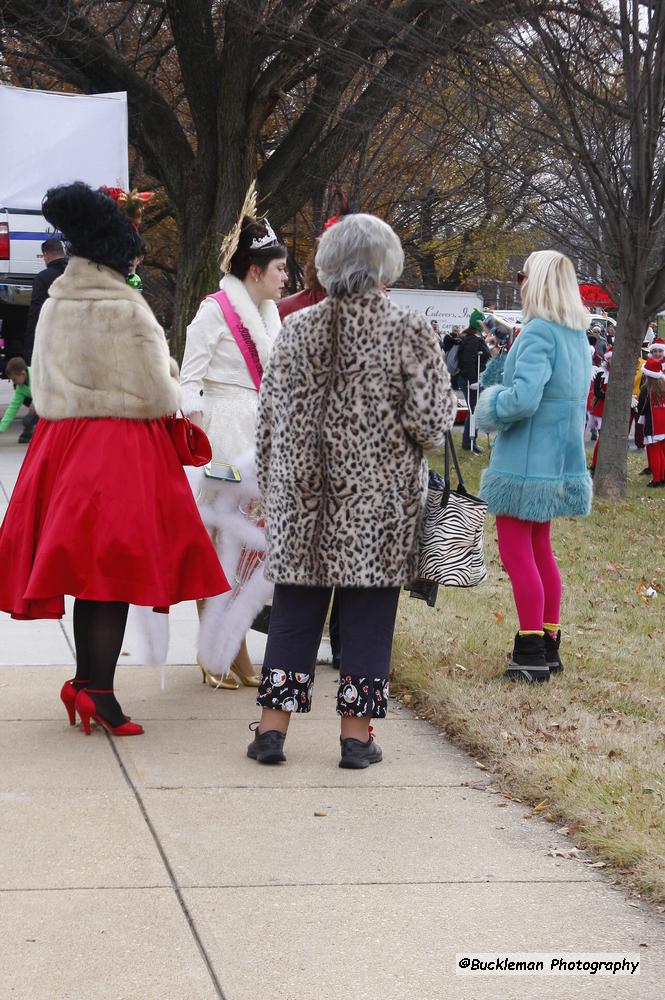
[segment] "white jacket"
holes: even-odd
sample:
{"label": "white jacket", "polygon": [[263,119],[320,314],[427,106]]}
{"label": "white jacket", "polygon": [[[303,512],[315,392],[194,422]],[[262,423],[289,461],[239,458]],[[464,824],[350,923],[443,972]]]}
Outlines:
{"label": "white jacket", "polygon": [[[218,304],[205,298],[187,329],[186,344],[181,370],[182,409],[185,414],[204,410],[203,398],[206,390],[215,391],[224,386],[237,386],[257,391],[245,362]],[[261,363],[265,370],[274,340],[281,326],[277,307],[274,301],[266,300],[257,308],[241,280],[227,274],[219,284],[256,345]]]}

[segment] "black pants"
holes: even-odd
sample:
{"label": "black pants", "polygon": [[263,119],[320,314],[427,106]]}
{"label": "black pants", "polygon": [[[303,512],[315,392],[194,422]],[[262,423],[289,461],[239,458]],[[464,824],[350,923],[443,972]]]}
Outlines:
{"label": "black pants", "polygon": [[[337,715],[348,716],[386,717],[392,642],[400,587],[385,588],[336,588],[339,609],[340,681],[337,700]],[[260,707],[284,711],[305,713],[310,711],[317,653],[332,592],[331,587],[308,587],[277,584],[274,593],[268,638],[257,702]]]}
{"label": "black pants", "polygon": [[[470,421],[471,415],[475,410],[478,400],[478,390],[469,388],[471,383],[465,378],[460,375],[459,386],[462,391],[469,410],[463,429],[462,442],[462,448],[469,450],[472,445],[472,441],[470,433]],[[477,434],[472,438],[475,441]]]}
{"label": "black pants", "polygon": [[31,437],[38,422],[39,418],[36,412],[30,412],[30,411],[22,417],[23,435]]}

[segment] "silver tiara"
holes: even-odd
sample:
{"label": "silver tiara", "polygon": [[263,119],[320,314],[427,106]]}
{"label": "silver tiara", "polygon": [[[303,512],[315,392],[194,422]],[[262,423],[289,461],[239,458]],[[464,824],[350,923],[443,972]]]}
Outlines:
{"label": "silver tiara", "polygon": [[270,245],[279,243],[278,239],[269,222],[265,218],[262,223],[266,229],[266,235],[262,237],[255,237],[252,241],[250,249],[253,250],[258,250]]}

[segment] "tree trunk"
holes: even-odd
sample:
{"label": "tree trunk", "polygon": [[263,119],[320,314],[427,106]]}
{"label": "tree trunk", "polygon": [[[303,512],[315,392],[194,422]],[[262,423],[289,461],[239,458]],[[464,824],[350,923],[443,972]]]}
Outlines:
{"label": "tree trunk", "polygon": [[184,351],[187,326],[194,317],[203,298],[217,290],[221,276],[217,259],[218,241],[211,232],[209,220],[201,219],[198,227],[190,223],[187,234],[181,229],[180,252],[180,261],[177,272],[174,313],[176,318],[175,328],[171,337],[171,352],[180,363]]}
{"label": "tree trunk", "polygon": [[[248,188],[254,175],[254,171],[249,144],[227,143],[225,155],[221,157],[220,175],[214,183],[205,177],[193,176],[189,192],[183,195],[177,217],[180,240],[180,251],[175,294],[175,308],[176,324],[171,340],[171,351],[180,362],[185,346],[186,330],[204,297],[218,289],[221,276],[218,258],[219,248],[224,236],[236,223]],[[206,196],[211,192],[214,200],[211,204]]]}
{"label": "tree trunk", "polygon": [[615,341],[601,430],[597,466],[594,479],[594,492],[597,497],[610,500],[626,497],[627,492],[627,471],[628,437],[632,391],[637,361],[639,357],[644,334],[644,321],[641,307],[644,300],[642,287],[625,283],[622,287],[617,323],[618,332]]}

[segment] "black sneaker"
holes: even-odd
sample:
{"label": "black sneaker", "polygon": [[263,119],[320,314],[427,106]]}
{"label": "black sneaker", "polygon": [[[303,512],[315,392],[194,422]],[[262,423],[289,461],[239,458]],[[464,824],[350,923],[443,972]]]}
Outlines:
{"label": "black sneaker", "polygon": [[640,471],[639,475],[642,476],[651,475],[651,471],[649,465],[642,470]]}
{"label": "black sneaker", "polygon": [[515,638],[512,656],[503,675],[504,679],[514,681],[539,682],[550,681],[550,669],[546,662],[544,636],[535,634],[522,635],[518,633]]}
{"label": "black sneaker", "polygon": [[340,739],[341,751],[341,758],[339,762],[339,768],[362,769],[367,767],[371,764],[382,762],[382,752],[371,733],[368,740],[364,742],[352,738]]}
{"label": "black sneaker", "polygon": [[271,729],[262,734],[258,733],[258,722],[250,724],[249,729],[255,733],[254,739],[247,749],[247,756],[263,764],[272,764],[287,761],[283,751],[286,734]]}
{"label": "black sneaker", "polygon": [[559,650],[561,638],[561,632],[559,629],[554,639],[546,630],[544,636],[545,658],[551,674],[562,672],[564,668],[559,654]]}
{"label": "black sneaker", "polygon": [[481,449],[478,445],[474,443],[473,448],[472,446],[471,451],[475,454],[479,455],[483,454],[483,449]]}
{"label": "black sneaker", "polygon": [[18,439],[18,443],[25,444],[29,443],[33,435],[28,433],[24,432],[20,434]]}

